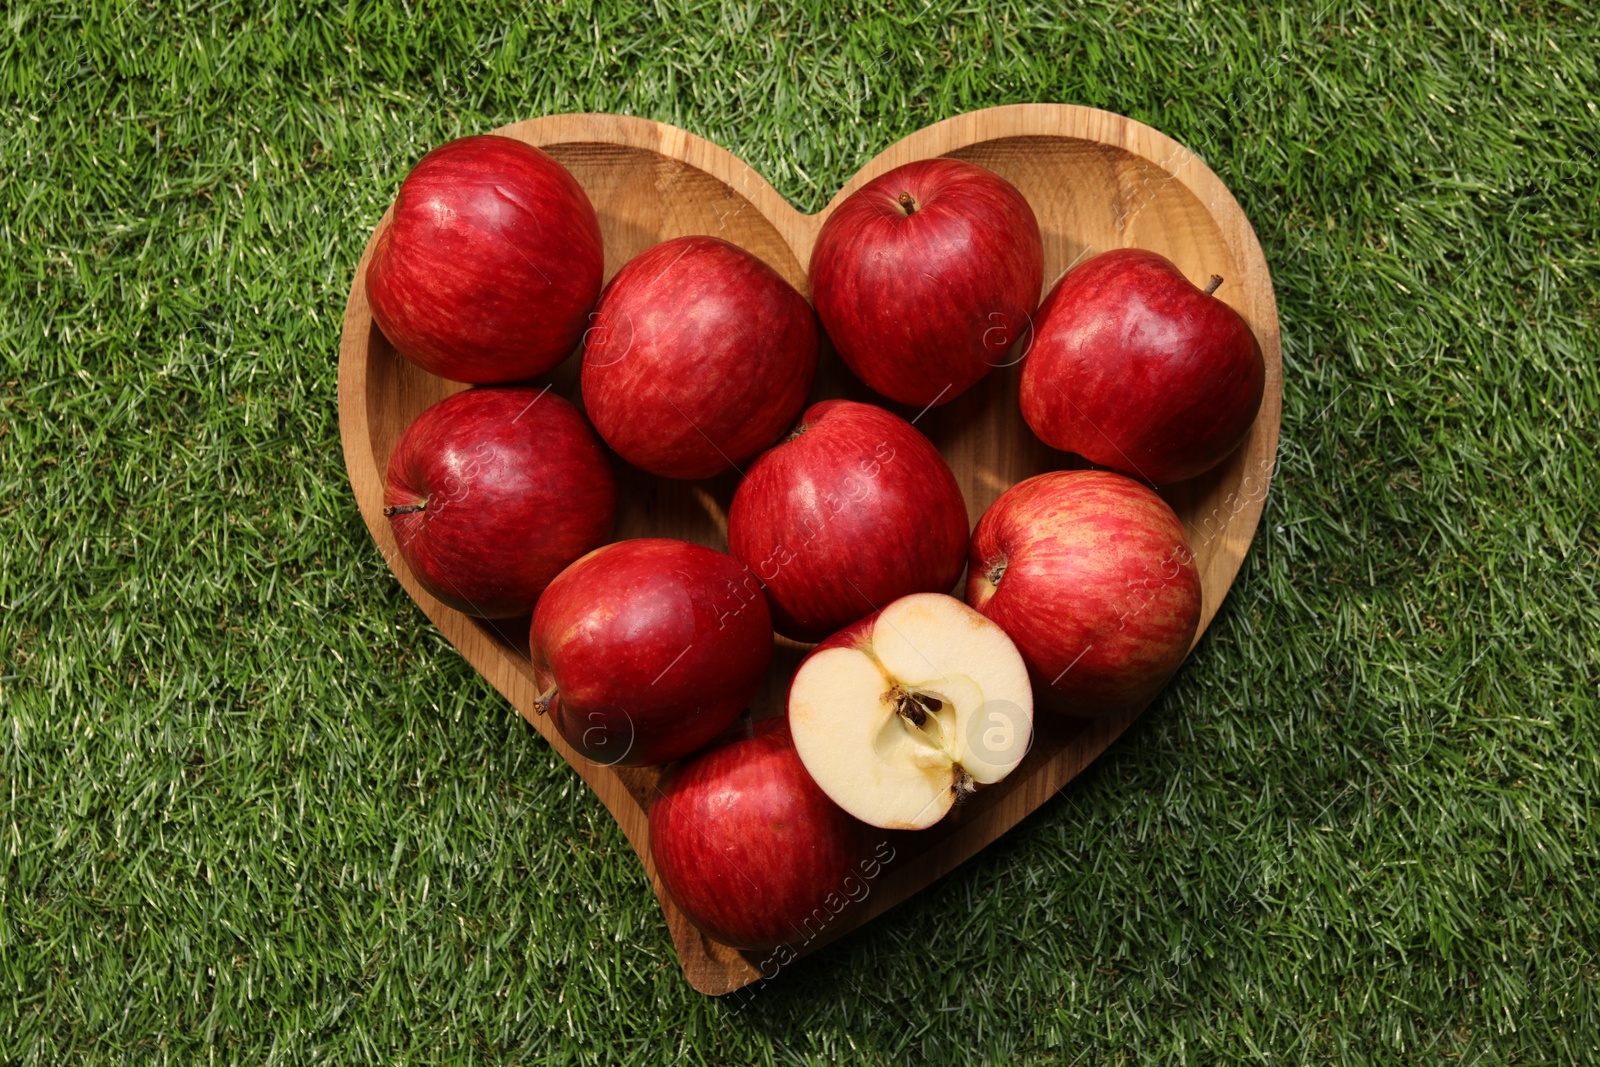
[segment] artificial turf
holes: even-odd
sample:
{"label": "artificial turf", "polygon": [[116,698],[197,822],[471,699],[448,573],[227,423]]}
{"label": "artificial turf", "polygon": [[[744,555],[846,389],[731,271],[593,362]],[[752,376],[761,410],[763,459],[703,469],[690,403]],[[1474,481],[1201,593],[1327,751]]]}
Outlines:
{"label": "artificial turf", "polygon": [[[0,1063],[1143,1063],[1532,1064],[1600,1062],[1597,701],[1600,280],[1600,24],[1586,4],[1097,5],[571,4],[173,5],[120,1],[4,7],[0,48]],[[359,519],[343,471],[336,421],[335,359],[342,306],[361,246],[411,163],[442,140],[543,113],[613,110],[673,122],[729,147],[809,211],[893,139],[963,110],[1018,101],[1080,102],[1133,116],[1188,144],[1229,184],[1253,221],[1274,274],[1284,333],[1284,440],[1263,526],[1222,613],[1173,686],[1114,749],[1011,834],[945,880],[742,1001],[706,999],[686,986],[648,886],[611,819],[575,776],[434,631],[393,580]]]}

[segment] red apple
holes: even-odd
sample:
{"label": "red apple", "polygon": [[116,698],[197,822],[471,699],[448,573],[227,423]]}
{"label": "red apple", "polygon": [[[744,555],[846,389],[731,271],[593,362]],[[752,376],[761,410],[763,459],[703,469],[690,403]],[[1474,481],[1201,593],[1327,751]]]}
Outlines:
{"label": "red apple", "polygon": [[797,753],[819,787],[847,812],[866,823],[888,829],[923,829],[939,821],[966,795],[1005,778],[1020,764],[1032,742],[1033,700],[1027,666],[1003,628],[950,595],[925,593],[904,597],[825,640],[807,656],[791,680],[786,713]]}
{"label": "red apple", "polygon": [[850,369],[871,388],[893,400],[916,405],[948,404],[999,364],[1026,331],[1043,285],[1042,241],[1038,223],[1026,199],[1011,183],[985,168],[955,159],[939,158],[905,164],[869,182],[841,203],[825,221],[811,255],[809,275],[817,312],[832,343]]}
{"label": "red apple", "polygon": [[1035,336],[1023,370],[1020,398],[1025,420],[1044,443],[1159,486],[1184,481],[1216,466],[1239,445],[1254,420],[1263,395],[1265,371],[1262,353],[1250,328],[1238,311],[1188,281],[1173,263],[1150,251],[1123,249],[1100,254],[1069,271],[1046,298],[1035,319]]}
{"label": "red apple", "polygon": [[659,764],[687,755],[710,741],[743,711],[760,685],[772,655],[773,635],[769,611],[750,572],[733,558],[700,545],[669,539],[636,539],[604,546],[576,561],[550,584],[533,615],[529,644],[543,704],[564,738],[585,757],[604,764]]}
{"label": "red apple", "polygon": [[574,405],[547,391],[524,387],[497,387],[462,391],[426,409],[402,434],[389,459],[384,514],[389,518],[402,556],[424,589],[451,607],[486,619],[528,614],[547,585],[566,566],[610,537],[618,495],[609,461],[595,435]]}
{"label": "red apple", "polygon": [[697,927],[719,941],[747,951],[810,940],[853,901],[865,897],[866,885],[856,871],[865,829],[824,795],[802,765],[782,718],[755,723],[752,736],[713,748],[667,772],[649,812],[650,847],[656,870],[672,899]]}
{"label": "red apple", "polygon": [[575,179],[549,155],[525,143],[501,136],[471,136],[447,143],[424,156],[401,185],[389,224],[380,232],[366,274],[366,290],[373,316],[385,336],[401,354],[434,375],[470,383],[505,383],[547,373],[575,350],[600,290],[603,265],[599,224],[591,203]]}
{"label": "red apple", "polygon": [[663,477],[697,480],[739,467],[773,442],[794,423],[811,388],[817,367],[818,337],[812,309],[803,296],[762,260],[715,236],[685,236],[657,244],[628,263],[605,288],[586,336],[581,379],[585,408],[600,435],[630,464]]}
{"label": "red apple", "polygon": [[1180,521],[1167,503],[1148,487],[1114,472],[1062,471],[1035,476],[1011,487],[982,516],[973,535],[968,573],[966,602],[995,622],[1012,638],[1027,663],[1039,705],[1081,717],[1139,709],[1157,693],[1187,655],[1201,615],[1201,583]]}
{"label": "red apple", "polygon": [[907,593],[948,591],[961,574],[967,541],[967,516],[961,492],[947,464],[930,442],[906,421],[874,405],[832,399],[811,406],[792,436],[757,459],[736,491],[727,517],[730,552],[749,566],[763,584],[779,633],[801,640],[818,640]]}

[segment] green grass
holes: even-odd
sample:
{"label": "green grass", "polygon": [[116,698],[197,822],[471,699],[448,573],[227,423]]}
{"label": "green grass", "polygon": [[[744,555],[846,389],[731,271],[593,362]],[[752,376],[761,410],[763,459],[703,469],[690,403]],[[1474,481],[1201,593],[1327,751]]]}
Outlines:
{"label": "green grass", "polygon": [[[212,7],[120,2],[6,6],[0,57],[0,1063],[1020,1063],[1549,1064],[1600,1061],[1597,685],[1600,284],[1600,26],[1586,4],[1378,4],[1074,6],[1061,16],[1002,6],[461,5]],[[1229,183],[1255,224],[1275,275],[1286,345],[1280,468],[1250,558],[1212,630],[1168,693],[1113,750],[1004,840],[930,890],[744,1000],[709,1000],[687,988],[646,883],[609,817],[574,775],[432,629],[384,568],[348,493],[336,429],[336,354],[343,299],[363,242],[409,166],[432,144],[526,116],[576,110],[629,112],[679,124],[738,152],[799,206],[815,210],[870,155],[929,121],[1016,100],[1081,102],[1134,116],[1189,144]]]}

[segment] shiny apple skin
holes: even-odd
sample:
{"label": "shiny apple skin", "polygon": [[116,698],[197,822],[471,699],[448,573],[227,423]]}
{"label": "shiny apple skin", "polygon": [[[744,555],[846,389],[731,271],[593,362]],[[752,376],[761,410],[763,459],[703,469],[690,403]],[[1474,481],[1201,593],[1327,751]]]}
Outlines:
{"label": "shiny apple skin", "polygon": [[523,380],[549,371],[575,351],[601,288],[603,261],[599,221],[582,187],[555,159],[533,146],[506,137],[487,135],[461,138],[428,152],[402,183],[389,222],[380,233],[366,272],[366,293],[375,321],[396,350],[426,371],[454,381],[485,384]]}
{"label": "shiny apple skin", "polygon": [[611,535],[617,504],[617,487],[608,457],[579,410],[561,397],[532,387],[491,387],[462,391],[426,409],[402,434],[389,460],[384,503],[402,557],[425,590],[451,607],[484,618],[527,616],[547,585],[571,562],[605,542]]}
{"label": "shiny apple skin", "polygon": [[540,599],[529,631],[532,661],[541,691],[557,687],[546,708],[563,737],[584,757],[601,764],[661,764],[684,756],[707,744],[746,708],[762,681],[774,649],[770,614],[751,573],[732,557],[697,544],[670,539],[648,538],[617,542],[590,553],[563,571]]}
{"label": "shiny apple skin", "polygon": [[[816,309],[829,339],[847,366],[869,387],[892,400],[919,406],[950,403],[997,366],[1007,365],[1013,345],[1025,336],[1043,287],[1042,239],[1036,217],[1020,190],[998,175],[972,163],[940,157],[906,164],[870,181],[840,204],[823,224],[810,260],[809,277]],[[917,206],[909,216],[899,202],[908,193]]]}
{"label": "shiny apple skin", "polygon": [[1100,254],[1069,271],[1046,298],[1035,317],[1035,335],[1023,369],[1020,398],[1024,419],[1044,443],[1158,486],[1191,479],[1219,464],[1240,444],[1254,420],[1264,392],[1265,368],[1260,346],[1241,314],[1193,284],[1168,259],[1150,251],[1123,249]]}
{"label": "shiny apple skin", "polygon": [[853,401],[831,400],[812,405],[803,416],[798,433],[757,458],[736,491],[728,516],[729,552],[746,563],[762,582],[778,632],[797,640],[817,641],[904,595],[920,592],[948,592],[959,578],[966,554],[968,523],[961,491],[950,469],[931,442],[906,421],[881,408]]}
{"label": "shiny apple skin", "polygon": [[1156,694],[1185,659],[1198,626],[1202,601],[1201,582],[1179,518],[1152,489],[1117,473],[1085,470],[1044,473],[1012,486],[983,515],[973,533],[967,583],[966,602],[1000,626],[1015,642],[1030,670],[1038,704],[1070,715],[1088,717],[1139,709]]}
{"label": "shiny apple skin", "polygon": [[866,829],[831,801],[810,778],[796,752],[783,719],[768,719],[754,724],[753,736],[716,747],[672,768],[665,777],[649,813],[650,847],[656,870],[673,901],[697,927],[717,940],[745,951],[810,940],[818,930],[863,893],[866,885],[856,873]]}
{"label": "shiny apple skin", "polygon": [[791,427],[803,408],[817,371],[818,335],[814,314],[806,299],[766,263],[734,245],[712,236],[687,236],[660,243],[631,260],[605,288],[586,334],[581,381],[585,408],[600,435],[623,459],[645,471],[674,479],[701,479],[739,468]]}

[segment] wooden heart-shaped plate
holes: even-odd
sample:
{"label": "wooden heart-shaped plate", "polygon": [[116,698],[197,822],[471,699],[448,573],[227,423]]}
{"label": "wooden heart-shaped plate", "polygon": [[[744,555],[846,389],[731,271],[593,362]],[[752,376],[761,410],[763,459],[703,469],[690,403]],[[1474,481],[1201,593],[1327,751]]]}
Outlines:
{"label": "wooden heart-shaped plate", "polygon": [[[1281,339],[1269,272],[1251,225],[1226,187],[1197,157],[1163,134],[1122,116],[1078,106],[1037,104],[1001,107],[957,116],[909,136],[875,157],[815,216],[797,212],[759,175],[724,149],[676,127],[637,118],[596,114],[557,115],[518,123],[493,131],[543,148],[568,168],[587,191],[603,228],[606,278],[649,245],[684,234],[716,234],[758,255],[809,297],[806,268],[819,229],[834,207],[862,184],[900,164],[940,155],[985,165],[1015,183],[1034,207],[1044,238],[1046,291],[1071,264],[1101,251],[1132,245],[1165,254],[1197,283],[1216,273],[1226,279],[1217,296],[1244,314],[1266,357],[1266,388],[1260,412],[1245,442],[1218,470],[1162,492],[1185,523],[1205,590],[1197,643],[1238,571],[1261,515],[1273,469],[1281,411]],[[527,620],[488,624],[450,609],[422,590],[402,560],[381,507],[388,457],[401,432],[425,407],[465,387],[430,376],[397,355],[372,320],[364,286],[366,266],[386,212],[356,269],[344,320],[339,377],[340,428],[349,475],[363,518],[403,586],[461,653],[519,710],[597,793],[639,855],[664,911],[684,972],[695,989],[716,995],[740,988],[771,972],[771,956],[743,953],[706,937],[672,904],[655,872],[648,843],[647,812],[661,770],[601,766],[578,756],[534,706],[537,691],[528,653]],[[890,835],[895,856],[871,883],[865,902],[792,949],[802,955],[873,918],[959,865],[1049,798],[1120,735],[1137,713],[1084,723],[1040,717],[1033,746],[1022,765],[1003,783],[980,791],[932,830]],[[916,422],[946,457],[962,486],[972,523],[1009,485],[1040,472],[1084,464],[1037,441],[1019,415],[1018,364],[1001,368],[951,404],[922,413]],[[618,461],[621,498],[616,537],[671,536],[726,550],[725,522],[737,475],[695,483],[673,482],[633,471]],[[781,713],[785,690],[806,647],[780,639],[767,682],[752,710],[758,716]],[[826,347],[814,398],[846,396],[882,404],[911,419],[920,413],[884,401],[856,381]],[[577,359],[570,359],[551,377],[555,391],[579,403]]]}

